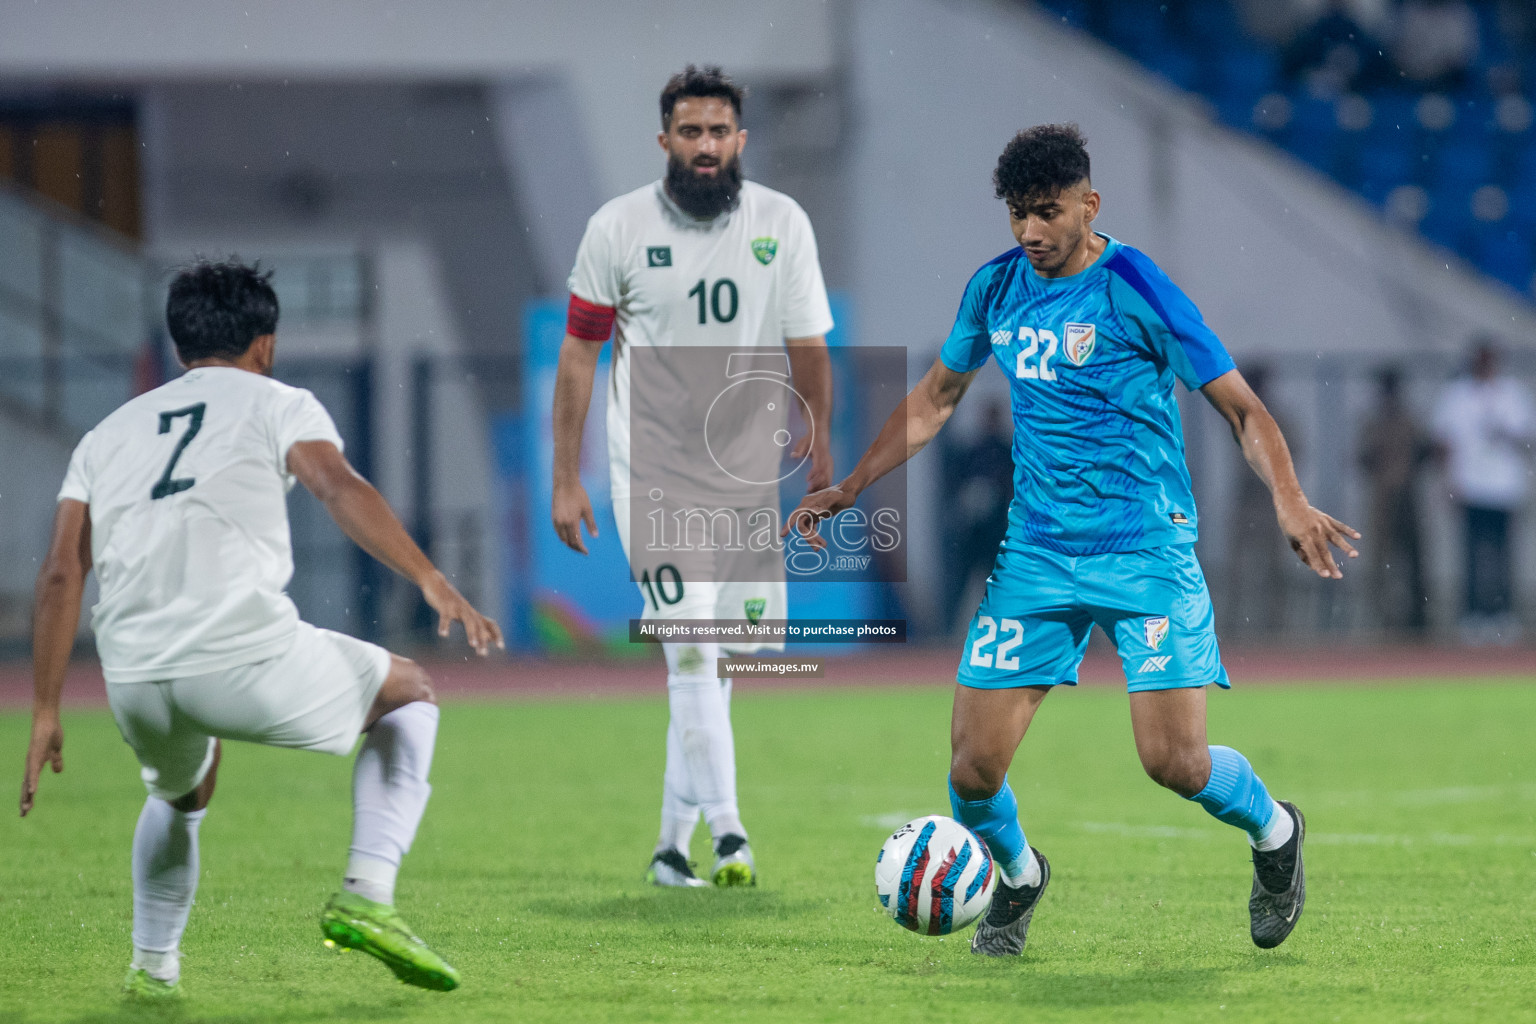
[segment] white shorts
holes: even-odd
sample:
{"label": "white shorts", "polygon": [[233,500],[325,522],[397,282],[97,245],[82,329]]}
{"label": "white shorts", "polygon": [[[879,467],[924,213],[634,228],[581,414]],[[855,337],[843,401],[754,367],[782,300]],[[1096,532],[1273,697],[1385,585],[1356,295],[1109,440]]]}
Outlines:
{"label": "white shorts", "polygon": [[163,681],[107,684],[109,702],[123,738],[133,749],[142,767],[141,775],[151,795],[171,802],[197,789],[213,763],[216,738],[347,755],[361,733],[368,712],[391,667],[390,652],[355,638],[299,622],[289,651],[270,659],[217,672]]}
{"label": "white shorts", "polygon": [[[629,543],[629,501],[620,497],[612,500],[619,537],[644,605],[642,620],[782,620],[788,618],[787,591],[782,558],[761,561],[767,571],[758,574],[771,576],[776,572],[777,578],[759,582],[718,582],[713,579],[685,578],[699,573],[681,571],[666,554],[649,559],[657,564],[636,564]],[[783,641],[753,641],[740,644],[721,644],[722,649],[731,653],[746,653],[784,650]],[[696,565],[698,558],[696,553],[691,560]]]}

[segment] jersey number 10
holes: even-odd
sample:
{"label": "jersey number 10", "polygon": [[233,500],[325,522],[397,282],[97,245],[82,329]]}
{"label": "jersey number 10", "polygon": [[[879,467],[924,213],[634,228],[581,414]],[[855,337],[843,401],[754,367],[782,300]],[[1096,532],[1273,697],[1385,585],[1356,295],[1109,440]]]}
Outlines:
{"label": "jersey number 10", "polygon": [[708,309],[706,309],[706,281],[702,279],[687,293],[689,297],[697,297],[698,317],[697,321],[700,325],[707,323],[707,312],[712,313],[714,320],[720,323],[730,323],[738,313],[739,299],[738,290],[734,281],[729,278],[723,278],[716,281],[708,291]]}

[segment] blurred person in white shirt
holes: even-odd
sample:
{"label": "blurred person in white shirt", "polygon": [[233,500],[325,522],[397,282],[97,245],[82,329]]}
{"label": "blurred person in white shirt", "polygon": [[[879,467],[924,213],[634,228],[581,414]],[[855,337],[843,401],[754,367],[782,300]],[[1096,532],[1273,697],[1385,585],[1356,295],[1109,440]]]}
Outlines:
{"label": "blurred person in white shirt", "polygon": [[1470,374],[1452,382],[1440,396],[1431,426],[1443,457],[1450,497],[1464,509],[1466,554],[1466,597],[1463,633],[1466,640],[1512,642],[1518,638],[1512,598],[1510,523],[1513,515],[1526,500],[1533,472],[1533,446],[1536,442],[1536,408],[1530,392],[1521,382],[1500,372],[1500,353],[1492,338],[1480,338],[1474,343]]}

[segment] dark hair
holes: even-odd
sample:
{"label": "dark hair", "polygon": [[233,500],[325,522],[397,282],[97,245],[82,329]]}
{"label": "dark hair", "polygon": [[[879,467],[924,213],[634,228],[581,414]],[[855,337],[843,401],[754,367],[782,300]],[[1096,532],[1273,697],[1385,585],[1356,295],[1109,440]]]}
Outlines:
{"label": "dark hair", "polygon": [[167,327],[183,364],[205,358],[235,359],[246,352],[256,337],[275,332],[279,315],[278,299],[270,283],[271,271],[262,272],[258,265],[247,266],[233,258],[220,262],[200,260],[178,272],[170,284],[166,309]]}
{"label": "dark hair", "polygon": [[669,130],[675,104],[679,98],[690,97],[698,98],[714,97],[729,101],[739,124],[741,116],[744,90],[726,76],[719,66],[707,65],[702,69],[690,63],[682,72],[675,74],[667,81],[660,96],[661,123],[664,131]]}
{"label": "dark hair", "polygon": [[1052,197],[1090,177],[1090,162],[1085,140],[1076,124],[1045,124],[1019,132],[1008,144],[999,158],[993,177],[997,197],[1009,202],[1030,200],[1039,197]]}

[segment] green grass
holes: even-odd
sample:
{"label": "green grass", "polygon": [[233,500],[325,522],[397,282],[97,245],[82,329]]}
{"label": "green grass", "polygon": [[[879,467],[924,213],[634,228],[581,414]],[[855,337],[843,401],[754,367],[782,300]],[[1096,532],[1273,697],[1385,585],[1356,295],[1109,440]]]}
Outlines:
{"label": "green grass", "polygon": [[[1536,1020],[1536,685],[1461,682],[1397,687],[1265,687],[1211,695],[1212,739],[1243,749],[1278,794],[1298,801],[1309,817],[1309,904],[1298,930],[1278,951],[1258,951],[1247,938],[1248,858],[1242,837],[1144,779],[1135,762],[1124,695],[1101,689],[1061,693],[1048,700],[1012,771],[1030,839],[1050,855],[1055,876],[1021,961],[974,958],[960,935],[943,941],[908,935],[875,910],[872,863],[885,834],[901,819],[944,809],[949,694],[947,689],[738,695],[736,707],[742,800],[764,881],[753,891],[657,891],[639,883],[657,825],[665,702],[662,698],[451,704],[444,711],[431,807],[401,879],[401,912],[464,973],[464,988],[447,996],[406,989],[368,958],[323,950],[315,919],[343,864],[349,829],[349,762],[317,755],[231,746],[203,832],[203,881],[184,944],[189,1006],[165,1015],[120,1006],[115,993],[129,959],[129,841],[142,796],[132,759],[105,712],[68,715],[65,775],[45,777],[34,817],[0,823],[0,1021],[15,1022],[169,1019],[218,1022],[423,1021],[1091,1021]],[[0,715],[0,749],[19,770],[26,718]]]}

